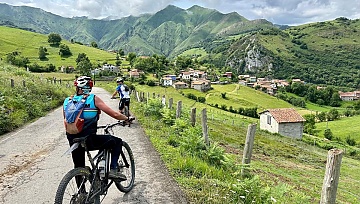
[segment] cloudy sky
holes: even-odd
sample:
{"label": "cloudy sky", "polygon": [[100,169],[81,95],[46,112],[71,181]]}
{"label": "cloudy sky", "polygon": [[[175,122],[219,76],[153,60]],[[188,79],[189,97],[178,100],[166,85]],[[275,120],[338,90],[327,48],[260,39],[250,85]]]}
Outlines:
{"label": "cloudy sky", "polygon": [[332,20],[338,17],[345,17],[351,19],[356,19],[360,18],[360,0],[0,0],[0,3],[5,3],[16,6],[23,5],[40,8],[44,10],[64,17],[87,16],[90,18],[103,18],[110,16],[119,18],[131,15],[137,16],[144,13],[154,13],[162,9],[171,4],[181,8],[186,9],[193,5],[197,5],[208,8],[215,9],[223,13],[229,13],[234,11],[250,20],[262,18],[277,24],[298,25],[313,22]]}

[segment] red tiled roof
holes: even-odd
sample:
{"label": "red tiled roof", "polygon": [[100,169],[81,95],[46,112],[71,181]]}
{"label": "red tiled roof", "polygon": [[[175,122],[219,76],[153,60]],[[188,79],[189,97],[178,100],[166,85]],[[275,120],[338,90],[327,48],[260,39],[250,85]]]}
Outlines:
{"label": "red tiled roof", "polygon": [[291,108],[280,108],[278,109],[271,109],[267,110],[274,118],[278,123],[299,122],[305,122],[306,120],[298,113],[297,113],[295,109]]}

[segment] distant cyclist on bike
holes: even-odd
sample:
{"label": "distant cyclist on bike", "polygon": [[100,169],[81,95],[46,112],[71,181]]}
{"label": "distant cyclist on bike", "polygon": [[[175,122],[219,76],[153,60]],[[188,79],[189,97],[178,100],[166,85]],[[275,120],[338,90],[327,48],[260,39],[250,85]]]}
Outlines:
{"label": "distant cyclist on bike", "polygon": [[[101,110],[107,114],[115,119],[120,120],[130,121],[132,119],[124,115],[119,112],[114,110],[104,103],[102,99],[95,95],[90,93],[93,87],[93,83],[91,77],[85,76],[80,76],[73,82],[76,87],[76,92],[75,96],[67,97],[64,101],[63,109],[65,113],[66,108],[69,103],[69,100],[78,101],[85,100],[85,108],[83,112],[84,124],[83,128],[80,133],[74,134],[66,133],[70,146],[74,144],[73,139],[75,138],[84,137],[89,135],[88,139],[86,140],[86,144],[89,150],[111,149],[111,160],[110,165],[109,178],[119,179],[122,180],[127,180],[126,176],[121,173],[117,170],[117,164],[121,151],[122,145],[122,141],[120,138],[110,135],[97,135],[97,125]],[[81,146],[80,146],[72,152],[72,157],[75,168],[80,167],[85,167],[85,149]]]}
{"label": "distant cyclist on bike", "polygon": [[122,78],[118,78],[116,81],[116,82],[118,85],[116,88],[116,89],[111,98],[115,98],[115,95],[118,94],[119,94],[120,99],[119,106],[119,110],[123,115],[124,113],[124,109],[126,105],[129,109],[130,107],[130,91],[128,86],[124,84],[124,80]]}

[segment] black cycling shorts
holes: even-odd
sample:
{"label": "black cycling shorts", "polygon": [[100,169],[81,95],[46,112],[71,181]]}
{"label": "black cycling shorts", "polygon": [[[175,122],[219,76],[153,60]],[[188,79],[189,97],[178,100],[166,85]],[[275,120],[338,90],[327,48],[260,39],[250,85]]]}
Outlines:
{"label": "black cycling shorts", "polygon": [[119,110],[122,110],[126,104],[127,107],[128,106],[129,109],[130,103],[130,98],[122,98],[119,103]]}

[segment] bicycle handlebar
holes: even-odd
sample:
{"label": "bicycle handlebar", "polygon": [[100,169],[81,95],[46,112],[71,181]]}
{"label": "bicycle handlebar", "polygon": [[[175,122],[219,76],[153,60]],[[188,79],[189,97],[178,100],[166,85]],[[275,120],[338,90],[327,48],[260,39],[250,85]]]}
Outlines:
{"label": "bicycle handlebar", "polygon": [[131,123],[134,119],[135,121],[135,118],[129,118],[129,120],[128,121],[124,120],[119,120],[118,122],[111,124],[104,125],[100,126],[97,126],[97,129],[101,129],[108,130],[108,129],[118,125],[121,126],[125,126],[127,123],[129,126],[129,128]]}

